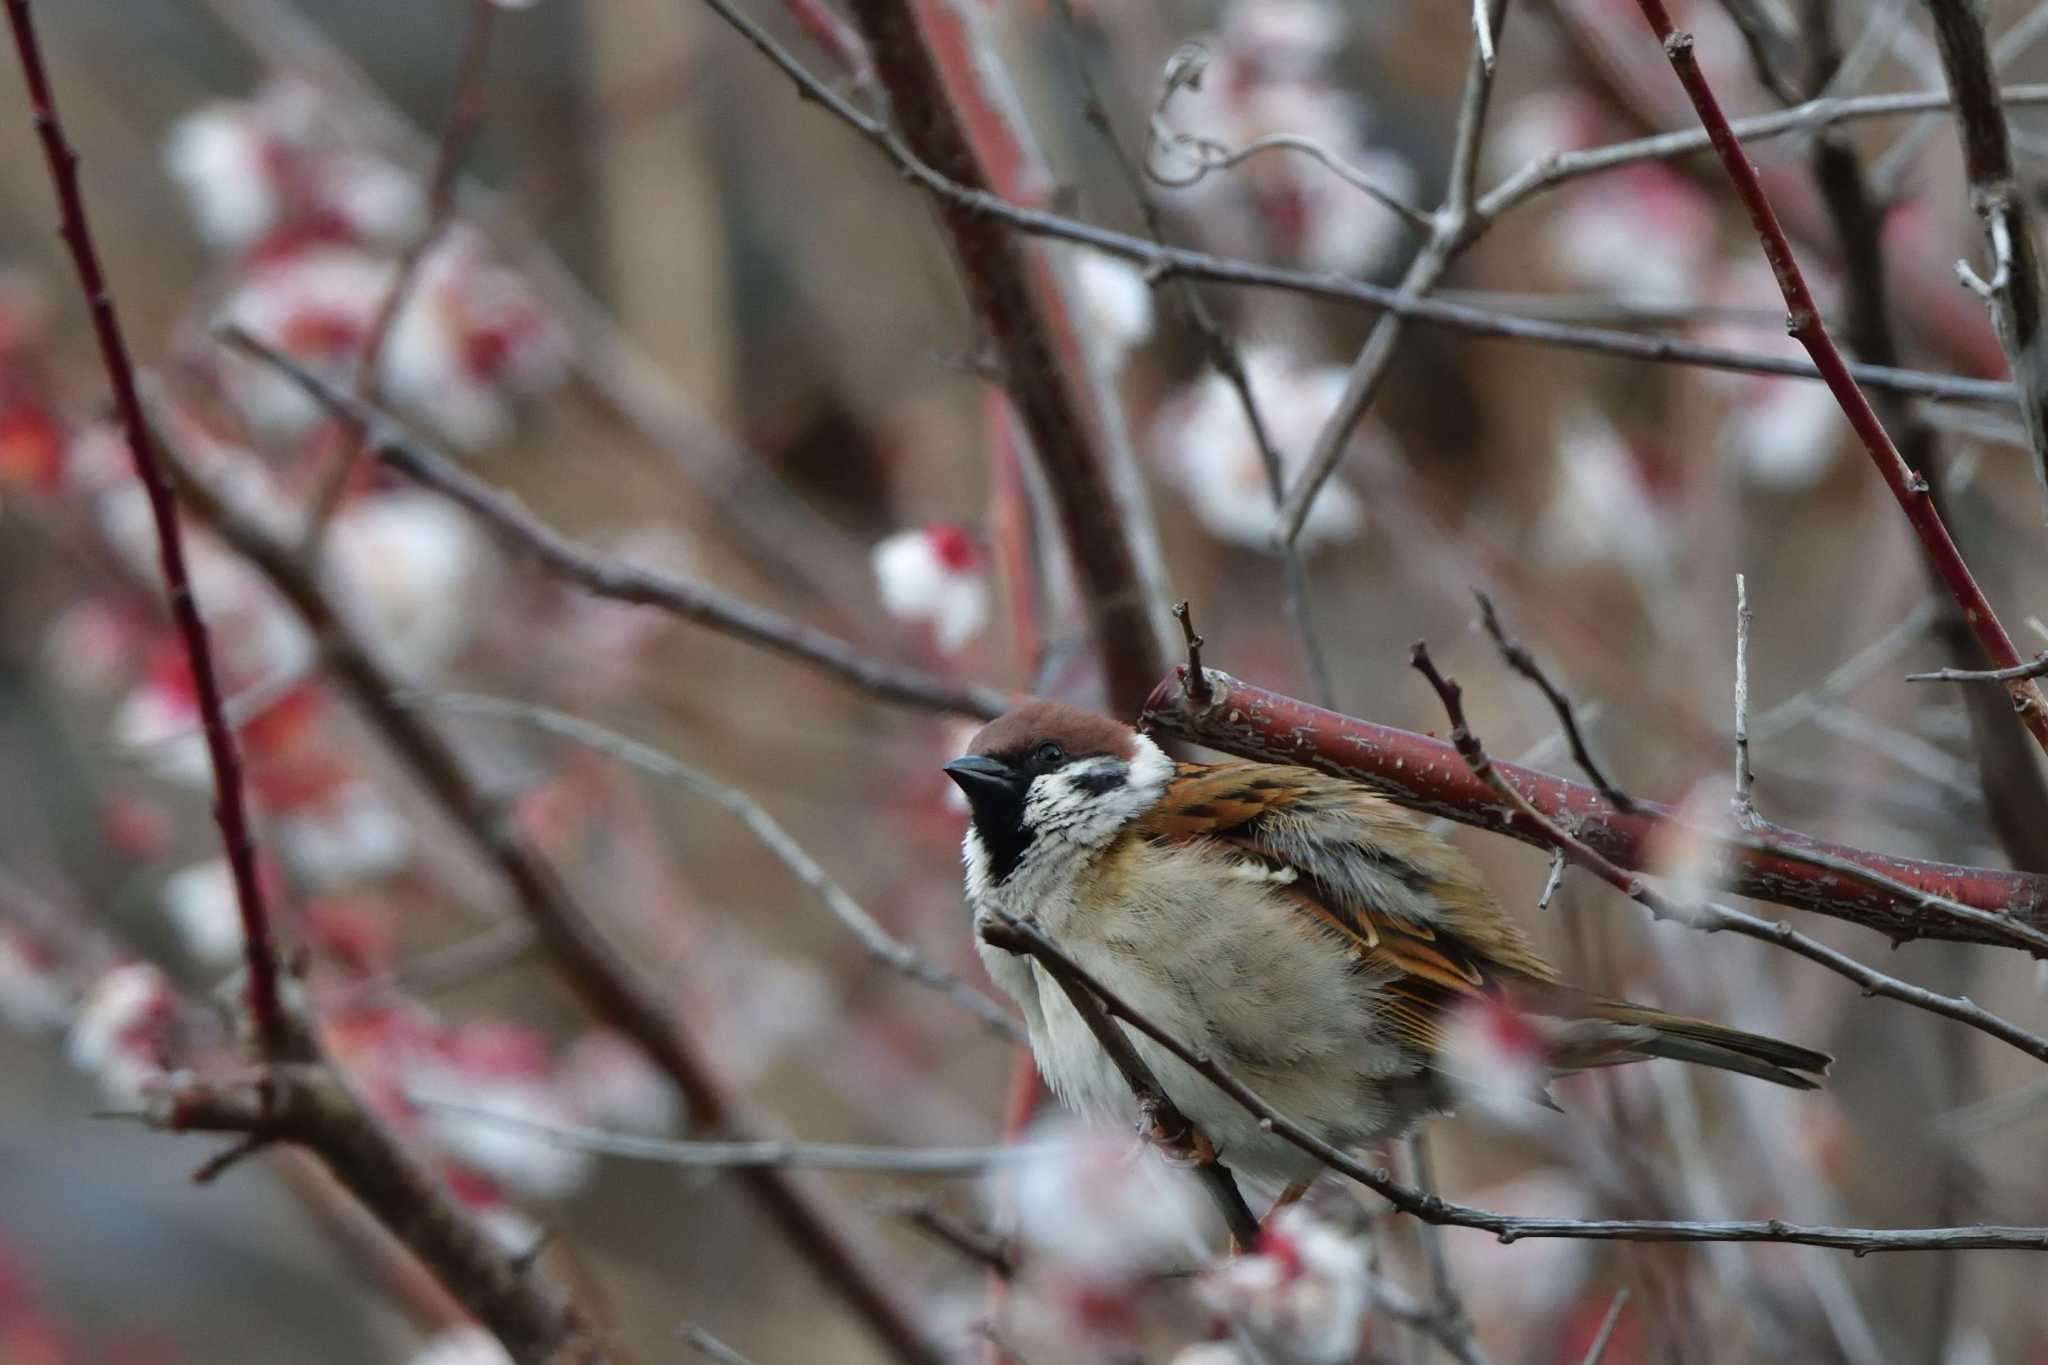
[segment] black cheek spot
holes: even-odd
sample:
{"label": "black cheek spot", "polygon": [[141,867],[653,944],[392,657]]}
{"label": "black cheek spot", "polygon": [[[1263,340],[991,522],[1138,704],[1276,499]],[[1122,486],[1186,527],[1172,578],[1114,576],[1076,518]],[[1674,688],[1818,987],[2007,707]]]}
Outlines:
{"label": "black cheek spot", "polygon": [[1119,770],[1113,769],[1077,773],[1069,780],[1076,789],[1090,796],[1099,796],[1127,785],[1125,775]]}

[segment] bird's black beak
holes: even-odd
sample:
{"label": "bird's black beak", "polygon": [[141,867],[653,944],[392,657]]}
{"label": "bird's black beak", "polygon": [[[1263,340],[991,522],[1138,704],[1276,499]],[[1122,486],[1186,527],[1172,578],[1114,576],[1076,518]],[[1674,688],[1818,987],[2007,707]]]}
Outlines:
{"label": "bird's black beak", "polygon": [[943,770],[959,787],[968,801],[976,825],[986,832],[1013,831],[1021,824],[1025,794],[1029,785],[1029,776],[996,759],[982,756],[970,756],[957,759],[945,765]]}

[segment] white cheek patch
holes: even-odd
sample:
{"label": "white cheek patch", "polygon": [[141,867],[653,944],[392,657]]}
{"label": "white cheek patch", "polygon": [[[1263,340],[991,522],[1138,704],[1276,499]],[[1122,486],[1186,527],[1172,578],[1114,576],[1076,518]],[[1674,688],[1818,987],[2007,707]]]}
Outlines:
{"label": "white cheek patch", "polygon": [[990,878],[990,858],[978,832],[970,824],[963,839],[962,848],[965,888],[970,899],[980,898],[988,890]]}

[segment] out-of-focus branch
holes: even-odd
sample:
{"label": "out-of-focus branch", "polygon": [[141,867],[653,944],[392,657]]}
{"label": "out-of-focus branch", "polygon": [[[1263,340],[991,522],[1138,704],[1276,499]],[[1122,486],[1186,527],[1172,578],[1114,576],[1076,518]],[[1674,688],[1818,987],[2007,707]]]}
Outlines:
{"label": "out-of-focus branch", "polygon": [[572,1150],[696,1169],[729,1170],[762,1167],[884,1174],[920,1177],[979,1176],[993,1168],[1032,1156],[1031,1148],[1013,1145],[976,1147],[899,1147],[772,1140],[733,1142],[677,1140],[539,1120],[529,1116],[423,1094],[408,1093],[407,1101],[415,1107],[532,1136],[547,1144]]}
{"label": "out-of-focus branch", "polygon": [[[1645,161],[1667,160],[1709,150],[1713,144],[1704,129],[1690,129],[1652,135],[1589,149],[1554,153],[1538,158],[1505,178],[1481,198],[1474,213],[1481,222],[1489,222],[1537,195],[1585,176]],[[1904,92],[1842,98],[1817,98],[1784,110],[1734,121],[1730,125],[1735,135],[1746,144],[1861,120],[1905,116],[1947,109],[1952,102],[1946,92]],[[2005,103],[2022,106],[2048,103],[2048,84],[2010,86],[2001,92]]]}
{"label": "out-of-focus branch", "polygon": [[[1788,308],[1788,329],[1810,355],[1918,539],[1931,566],[1957,604],[1992,667],[2005,668],[2021,662],[2011,640],[1956,547],[1931,497],[1927,478],[1906,463],[1851,374],[1827,330],[1755,168],[1739,144],[1695,56],[1691,35],[1677,32],[1662,0],[1638,0],[1639,8],[1663,47],[1750,218]],[[2048,699],[2031,679],[2006,684],[2021,721],[2044,751],[2048,751]]]}
{"label": "out-of-focus branch", "polygon": [[484,482],[380,409],[371,407],[251,334],[230,327],[221,334],[227,343],[281,370],[336,415],[363,426],[371,449],[390,467],[471,510],[506,546],[534,557],[551,570],[595,595],[657,609],[817,667],[881,699],[921,709],[988,718],[1002,713],[1008,699],[995,689],[957,683],[867,655],[833,635],[682,577],[632,564],[577,543],[540,520],[513,495]]}
{"label": "out-of-focus branch", "polygon": [[1886,1229],[1799,1225],[1780,1220],[1609,1220],[1523,1217],[1450,1202],[1431,1192],[1397,1181],[1386,1169],[1373,1167],[1325,1141],[1271,1105],[1216,1060],[1173,1037],[1072,959],[1057,943],[1024,922],[1011,919],[1003,926],[1024,936],[1017,942],[1050,970],[1055,963],[1062,982],[1093,996],[1102,1012],[1142,1034],[1260,1120],[1262,1128],[1321,1161],[1326,1167],[1371,1189],[1403,1213],[1432,1223],[1491,1231],[1503,1244],[1530,1238],[1660,1242],[1768,1242],[1828,1247],[1856,1252],[1983,1249],[2048,1250],[2048,1228],[1998,1226]]}
{"label": "out-of-focus branch", "polygon": [[596,750],[653,775],[680,784],[726,809],[774,856],[823,901],[834,917],[855,936],[870,956],[912,980],[941,993],[1008,1042],[1025,1042],[1023,1030],[1009,1011],[894,936],[820,867],[814,858],[751,796],[706,774],[660,750],[580,718],[534,704],[489,696],[443,693],[404,698],[459,713],[477,714],[528,725]]}
{"label": "out-of-focus branch", "polygon": [[89,224],[78,172],[78,158],[63,129],[26,0],[7,0],[7,15],[34,122],[57,201],[60,230],[90,312],[92,326],[122,432],[149,505],[168,604],[194,684],[196,706],[215,782],[214,813],[229,865],[244,942],[250,1015],[258,1041],[266,1054],[282,1056],[291,1037],[281,1006],[278,969],[264,893],[258,877],[238,746],[226,714],[206,625],[201,617],[187,565],[171,482],[143,411],[134,368]]}
{"label": "out-of-focus branch", "polygon": [[[1077,387],[1081,377],[1068,371],[1057,330],[1066,320],[1050,315],[1045,296],[1055,287],[1045,263],[1028,256],[1020,243],[1000,225],[947,197],[935,196],[978,317],[1001,360],[1003,377],[1047,482],[1074,568],[1114,710],[1134,715],[1163,661],[1158,620],[1141,578],[1134,544],[1113,486],[1096,418]],[[972,141],[941,78],[915,7],[906,0],[852,0],[849,10],[863,36],[902,137],[917,159],[954,184],[979,189],[988,182]],[[730,20],[737,14],[721,0],[712,5]]]}
{"label": "out-of-focus branch", "polygon": [[1112,998],[1035,924],[997,910],[978,926],[984,942],[1012,953],[1029,956],[1059,983],[1075,1010],[1108,1055],[1135,1097],[1140,1113],[1150,1123],[1153,1139],[1162,1147],[1190,1159],[1239,1248],[1250,1249],[1257,1240],[1259,1228],[1230,1171],[1221,1164],[1213,1145],[1171,1098],[1129,1038],[1109,1016],[1127,1017],[1111,1005]]}
{"label": "out-of-focus branch", "polygon": [[567,1293],[521,1257],[505,1249],[453,1199],[444,1186],[369,1111],[330,1064],[316,1061],[271,1065],[252,1078],[232,1080],[179,1079],[149,1099],[148,1116],[152,1124],[172,1131],[238,1134],[256,1143],[289,1142],[305,1147],[494,1334],[518,1365],[568,1365],[572,1362],[602,1362],[611,1358],[594,1328]]}
{"label": "out-of-focus branch", "polygon": [[[747,1141],[749,1125],[668,1004],[621,955],[547,862],[520,836],[440,733],[398,701],[398,689],[294,551],[173,461],[186,502],[266,578],[321,644],[325,665],[367,719],[469,842],[510,886],[544,953],[597,1017],[631,1040],[679,1089],[698,1128]],[[879,1268],[854,1249],[828,1213],[782,1171],[751,1167],[738,1176],[786,1238],[826,1284],[847,1300],[900,1360],[929,1365],[941,1357],[886,1287]]]}
{"label": "out-of-focus branch", "polygon": [[2048,492],[2048,281],[2035,232],[2030,196],[2020,182],[2012,158],[2011,141],[1986,34],[1984,4],[1958,0],[1926,0],[1952,94],[1972,206],[1983,224],[1992,273],[1981,281],[1959,262],[1958,274],[1986,300],[2019,393],[2021,415],[2034,452],[2037,475]]}
{"label": "out-of-focus branch", "polygon": [[[1190,698],[1185,668],[1176,668],[1147,701],[1144,723],[1177,738],[1248,758],[1307,765],[1363,784],[1408,808],[1549,846],[1496,792],[1468,771],[1453,747],[1437,739],[1337,714],[1251,685],[1212,668],[1203,671],[1209,700]],[[1832,844],[1761,822],[1746,837],[1729,840],[1729,888],[1736,894],[1827,914],[1897,938],[1925,937],[2031,948],[2048,917],[2048,877],[1905,858]],[[1667,807],[1639,800],[1640,812],[1622,815],[1592,787],[1497,760],[1494,766],[1545,818],[1567,824],[1581,841],[1624,868],[1648,867],[1653,834],[1673,816]],[[1884,879],[1898,890],[1887,890],[1838,871],[1763,850],[1770,845]],[[1928,896],[1993,919],[1973,919],[1922,910]]]}
{"label": "out-of-focus branch", "polygon": [[[983,216],[1024,234],[1083,245],[1139,264],[1155,282],[1183,275],[1238,287],[1269,288],[1387,313],[1477,336],[1579,350],[1653,362],[1813,379],[1825,377],[1812,360],[1709,345],[1680,338],[1550,322],[1402,292],[1340,275],[1280,267],[1168,245],[1004,200],[981,189],[951,180],[922,161],[888,126],[860,110],[806,69],[760,27],[721,0],[707,0],[795,83],[801,96],[824,107],[878,149],[898,171],[936,197],[966,213]],[[1848,362],[1848,372],[1863,385],[1912,395],[1970,402],[2010,403],[2015,392],[2009,383]]]}

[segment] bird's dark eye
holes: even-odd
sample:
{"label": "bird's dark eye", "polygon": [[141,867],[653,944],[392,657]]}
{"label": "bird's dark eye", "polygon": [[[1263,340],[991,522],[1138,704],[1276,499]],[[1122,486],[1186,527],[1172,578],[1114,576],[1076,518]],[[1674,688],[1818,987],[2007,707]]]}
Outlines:
{"label": "bird's dark eye", "polygon": [[1065,759],[1064,749],[1056,743],[1048,741],[1038,745],[1032,755],[1034,763],[1039,766],[1049,768],[1058,764]]}

